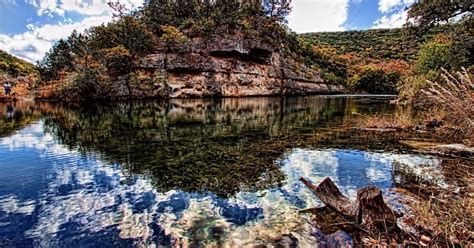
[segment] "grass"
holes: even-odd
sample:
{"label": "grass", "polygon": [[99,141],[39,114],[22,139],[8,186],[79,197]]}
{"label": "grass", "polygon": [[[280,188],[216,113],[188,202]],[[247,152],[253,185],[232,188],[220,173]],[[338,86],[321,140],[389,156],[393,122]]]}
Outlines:
{"label": "grass", "polygon": [[408,114],[404,113],[398,113],[393,115],[383,115],[379,114],[367,116],[363,116],[362,122],[362,126],[369,128],[395,129],[411,129],[415,127],[415,123],[412,118]]}
{"label": "grass", "polygon": [[431,109],[425,109],[424,111],[429,113],[433,110],[442,114],[437,118],[443,123],[442,127],[459,133],[465,138],[466,143],[470,144],[474,144],[474,82],[467,70],[463,68],[462,70],[453,74],[443,69],[442,82],[427,81],[427,87],[421,90],[422,96],[430,103]]}
{"label": "grass", "polygon": [[426,103],[422,109],[421,120],[413,118],[406,113],[399,113],[391,115],[382,115],[378,114],[367,116],[363,115],[359,125],[366,128],[374,128],[404,130],[411,130],[417,128],[428,130],[435,129],[439,137],[443,137],[450,140],[458,140],[470,146],[474,145],[474,83],[472,77],[466,69],[455,73],[450,73],[443,69],[442,78],[441,82],[436,82],[427,80],[425,85],[418,96],[422,101]]}
{"label": "grass", "polygon": [[[447,158],[443,157],[441,161],[442,178],[445,182],[445,186],[437,180],[437,175],[430,179],[422,179],[411,169],[405,166],[396,167],[397,174],[401,179],[398,186],[408,190],[409,194],[413,196],[401,201],[411,210],[404,222],[408,220],[409,225],[415,228],[417,232],[413,240],[417,243],[423,246],[436,247],[474,247],[474,200],[473,189],[474,161],[469,159],[455,158]],[[428,170],[422,173],[431,173]]]}
{"label": "grass", "polygon": [[420,201],[411,203],[411,206],[415,212],[414,220],[417,225],[423,227],[425,235],[430,237],[430,243],[433,246],[452,246],[459,245],[462,247],[471,247],[474,243],[474,235],[473,231],[474,225],[474,200],[471,196],[455,198],[447,194],[445,195],[436,197],[432,196],[428,201]]}

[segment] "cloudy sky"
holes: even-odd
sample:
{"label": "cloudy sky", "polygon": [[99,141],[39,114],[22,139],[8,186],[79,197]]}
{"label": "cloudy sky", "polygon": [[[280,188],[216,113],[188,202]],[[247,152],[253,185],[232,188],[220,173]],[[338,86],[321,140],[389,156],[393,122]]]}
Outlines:
{"label": "cloudy sky", "polygon": [[[111,19],[111,14],[107,4],[108,0],[0,0],[0,49],[31,62],[39,61],[57,40],[68,36],[74,30],[83,31],[87,28],[107,22]],[[293,11],[289,18],[289,26],[296,32],[336,31],[375,28],[386,28],[399,27],[405,22],[406,16],[405,7],[411,4],[416,0],[293,0]],[[141,5],[144,0],[123,0],[129,7],[133,8]]]}

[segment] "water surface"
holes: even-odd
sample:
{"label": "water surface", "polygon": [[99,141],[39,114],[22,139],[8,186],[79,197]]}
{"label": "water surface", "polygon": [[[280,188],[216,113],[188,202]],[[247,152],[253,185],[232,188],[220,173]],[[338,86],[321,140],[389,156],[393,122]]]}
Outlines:
{"label": "water surface", "polygon": [[[389,103],[389,97],[346,96],[326,97],[313,96],[289,98],[241,98],[202,100],[178,100],[69,106],[57,103],[28,103],[0,104],[0,206],[0,246],[32,247],[110,247],[125,246],[139,247],[180,244],[187,246],[226,246],[235,247],[276,244],[286,236],[301,246],[314,245],[317,241],[310,235],[312,227],[309,216],[298,211],[321,205],[298,180],[301,175],[317,182],[328,176],[332,178],[345,194],[354,197],[357,189],[372,184],[381,188],[389,195],[388,189],[396,186],[398,176],[393,166],[396,162],[405,164],[416,169],[425,166],[437,167],[440,163],[436,158],[412,153],[406,149],[378,144],[359,145],[372,142],[359,137],[333,135],[334,131],[350,127],[359,116],[351,113],[392,113],[397,110]],[[318,140],[330,136],[331,143]]]}

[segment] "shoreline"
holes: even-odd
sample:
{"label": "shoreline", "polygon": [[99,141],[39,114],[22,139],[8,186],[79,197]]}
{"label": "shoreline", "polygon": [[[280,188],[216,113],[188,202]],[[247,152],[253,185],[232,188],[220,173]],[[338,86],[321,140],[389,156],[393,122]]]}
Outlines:
{"label": "shoreline", "polygon": [[127,101],[149,101],[178,100],[207,100],[230,99],[260,98],[286,98],[309,97],[334,98],[343,97],[374,97],[391,98],[395,98],[399,95],[389,94],[366,94],[356,93],[352,94],[340,93],[334,94],[314,94],[292,95],[257,95],[235,96],[216,96],[194,97],[172,97],[164,98],[166,97],[148,98],[110,98],[96,99],[73,101],[67,101],[62,99],[56,98],[26,98],[23,100],[32,100],[36,102],[70,102],[79,103],[87,101],[92,103],[111,102],[118,101],[116,102]]}

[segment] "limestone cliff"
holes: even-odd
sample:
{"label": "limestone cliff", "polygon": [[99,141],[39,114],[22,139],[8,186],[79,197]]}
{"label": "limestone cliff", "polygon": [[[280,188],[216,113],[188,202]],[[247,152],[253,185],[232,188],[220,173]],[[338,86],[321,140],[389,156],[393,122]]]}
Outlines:
{"label": "limestone cliff", "polygon": [[[341,85],[335,85],[327,84],[317,70],[311,69],[286,55],[282,51],[259,39],[232,34],[202,38],[195,38],[175,47],[170,47],[164,44],[157,46],[156,50],[136,62],[133,69],[137,76],[134,80],[119,78],[115,83],[115,88],[108,94],[115,98],[125,97],[138,98],[188,98],[220,96],[225,97],[288,95],[323,94],[343,93],[346,89]],[[57,91],[58,87],[51,85],[38,91],[37,98],[53,98],[62,94]]]}

